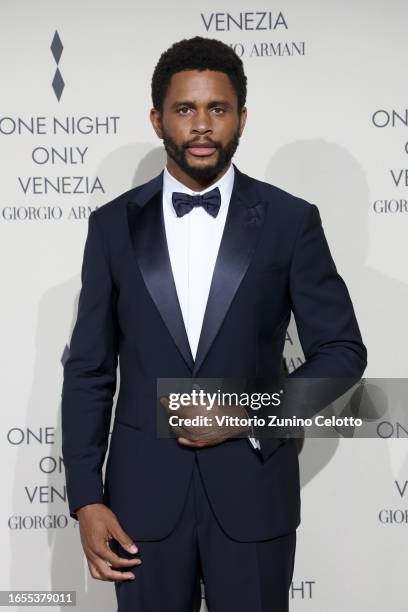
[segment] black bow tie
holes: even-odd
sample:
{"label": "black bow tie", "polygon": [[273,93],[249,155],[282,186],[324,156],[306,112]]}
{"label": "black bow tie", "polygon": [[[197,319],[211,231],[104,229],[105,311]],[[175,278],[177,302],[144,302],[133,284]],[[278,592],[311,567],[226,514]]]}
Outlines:
{"label": "black bow tie", "polygon": [[221,196],[219,188],[217,187],[201,195],[194,195],[194,196],[181,192],[172,192],[172,202],[175,210],[178,217],[181,217],[191,211],[193,207],[202,206],[209,214],[215,218],[218,214],[221,202]]}

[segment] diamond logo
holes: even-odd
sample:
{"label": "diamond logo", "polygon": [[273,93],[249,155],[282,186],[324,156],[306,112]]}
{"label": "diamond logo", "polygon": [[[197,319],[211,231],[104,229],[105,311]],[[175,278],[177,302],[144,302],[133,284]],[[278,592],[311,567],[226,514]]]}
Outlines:
{"label": "diamond logo", "polygon": [[52,87],[55,94],[59,102],[62,95],[65,85],[65,84],[58,66],[63,50],[63,45],[57,30],[53,38],[51,45],[51,51],[55,61],[57,65],[57,67],[52,83]]}

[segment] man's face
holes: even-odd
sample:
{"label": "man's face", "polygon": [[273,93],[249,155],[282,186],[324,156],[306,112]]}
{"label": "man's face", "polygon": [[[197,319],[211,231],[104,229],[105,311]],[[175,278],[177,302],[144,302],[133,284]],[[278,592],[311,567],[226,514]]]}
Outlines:
{"label": "man's face", "polygon": [[152,108],[151,119],[156,133],[161,138],[168,155],[181,171],[196,181],[208,181],[214,179],[230,162],[237,148],[246,120],[246,108],[238,112],[237,96],[228,76],[224,72],[205,70],[206,71],[189,70],[176,73],[172,77],[163,102],[162,114]]}

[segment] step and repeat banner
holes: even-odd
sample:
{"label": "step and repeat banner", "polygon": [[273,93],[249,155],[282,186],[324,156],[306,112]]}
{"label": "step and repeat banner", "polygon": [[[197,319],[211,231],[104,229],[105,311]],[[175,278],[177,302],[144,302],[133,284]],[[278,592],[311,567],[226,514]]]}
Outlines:
{"label": "step and repeat banner", "polygon": [[[1,590],[76,590],[77,609],[84,612],[94,607],[107,612],[116,608],[113,584],[92,579],[81,549],[78,524],[69,517],[61,452],[60,401],[63,363],[76,315],[82,258],[89,213],[125,191],[160,173],[166,157],[149,121],[151,75],[161,53],[179,39],[200,35],[224,41],[242,58],[248,80],[248,120],[234,162],[244,172],[317,204],[336,266],[348,287],[368,352],[367,377],[405,378],[408,373],[407,347],[408,309],[408,115],[406,77],[408,3],[402,0],[351,1],[293,0],[272,3],[233,1],[194,3],[158,1],[149,5],[130,0],[34,3],[24,0],[18,3],[1,2],[0,36],[1,56],[0,133],[0,241],[2,268],[1,369],[3,408],[1,414]],[[307,439],[299,449],[302,491],[302,513],[290,599],[293,612],[321,612],[406,610],[406,585],[408,516],[407,424],[394,420],[373,439]],[[293,320],[286,335],[285,360],[291,372],[304,361]]]}

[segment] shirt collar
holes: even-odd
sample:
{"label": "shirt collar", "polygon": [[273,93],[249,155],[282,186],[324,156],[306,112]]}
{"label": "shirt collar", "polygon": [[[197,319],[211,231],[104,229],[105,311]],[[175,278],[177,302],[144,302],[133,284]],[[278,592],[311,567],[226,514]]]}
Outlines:
{"label": "shirt collar", "polygon": [[220,211],[224,208],[228,206],[230,200],[233,187],[235,173],[233,164],[231,163],[229,168],[220,179],[208,187],[198,192],[192,190],[177,179],[168,171],[167,166],[165,166],[163,176],[163,192],[164,198],[169,204],[175,215],[175,212],[172,203],[172,193],[176,191],[186,193],[193,195],[203,194],[217,187],[220,189],[221,199]]}

